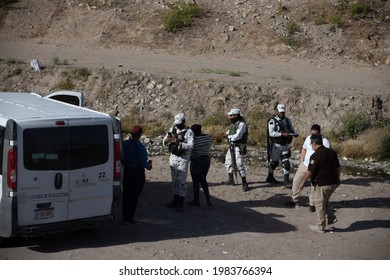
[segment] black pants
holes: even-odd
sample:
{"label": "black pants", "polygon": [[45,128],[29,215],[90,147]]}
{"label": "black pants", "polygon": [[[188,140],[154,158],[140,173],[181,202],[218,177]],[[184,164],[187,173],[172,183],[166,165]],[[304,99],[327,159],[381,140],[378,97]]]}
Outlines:
{"label": "black pants", "polygon": [[209,189],[207,180],[206,179],[208,172],[210,167],[211,161],[209,156],[205,155],[206,156],[202,156],[191,159],[191,163],[190,170],[192,178],[193,183],[194,201],[199,202],[199,194],[200,186],[201,186],[205,195],[207,201],[210,201]]}
{"label": "black pants", "polygon": [[144,168],[131,168],[125,167],[124,173],[123,184],[123,194],[122,209],[123,217],[125,221],[130,221],[133,219],[137,206],[139,197],[142,191],[145,184],[145,172]]}

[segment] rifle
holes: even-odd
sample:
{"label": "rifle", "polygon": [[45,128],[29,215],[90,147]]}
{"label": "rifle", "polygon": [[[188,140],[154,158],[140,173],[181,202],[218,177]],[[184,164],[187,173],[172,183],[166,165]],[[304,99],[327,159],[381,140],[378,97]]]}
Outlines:
{"label": "rifle", "polygon": [[267,158],[268,162],[270,162],[272,151],[272,142],[269,135],[269,130],[268,125],[269,119],[267,122]]}
{"label": "rifle", "polygon": [[233,142],[231,141],[229,141],[229,149],[231,157],[232,164],[233,168],[233,172],[235,179],[235,183],[237,182],[238,184],[237,168],[235,152],[235,146]]}

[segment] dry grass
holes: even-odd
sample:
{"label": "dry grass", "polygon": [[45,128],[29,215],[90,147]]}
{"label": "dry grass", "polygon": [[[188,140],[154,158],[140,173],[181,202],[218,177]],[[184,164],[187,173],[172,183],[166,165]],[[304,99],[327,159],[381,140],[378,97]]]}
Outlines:
{"label": "dry grass", "polygon": [[361,158],[365,157],[366,153],[366,151],[364,149],[364,143],[362,140],[354,139],[349,139],[344,142],[341,147],[341,155],[350,158]]}
{"label": "dry grass", "polygon": [[379,128],[371,129],[366,131],[355,139],[350,139],[342,143],[340,150],[341,155],[348,157],[355,158],[360,158],[371,157],[379,159],[384,159],[390,157],[390,127],[385,127],[383,128]]}
{"label": "dry grass", "polygon": [[213,140],[213,144],[219,144],[224,143],[225,138],[224,137],[225,134],[228,128],[226,126],[218,125],[211,125],[203,128],[203,133],[209,134],[211,135]]}

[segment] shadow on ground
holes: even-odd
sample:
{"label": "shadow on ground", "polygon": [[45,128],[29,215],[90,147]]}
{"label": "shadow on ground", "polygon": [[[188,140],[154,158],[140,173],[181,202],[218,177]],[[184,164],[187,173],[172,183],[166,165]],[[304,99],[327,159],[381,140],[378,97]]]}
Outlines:
{"label": "shadow on ground", "polygon": [[[50,236],[44,239],[33,239],[29,241],[20,238],[7,241],[5,247],[28,246],[32,250],[49,253],[70,250],[77,248],[93,248],[141,242],[151,242],[205,236],[226,235],[243,232],[276,233],[295,231],[295,226],[280,220],[283,216],[276,214],[263,214],[250,208],[263,206],[263,202],[245,201],[229,202],[212,197],[213,207],[207,207],[201,197],[201,207],[186,205],[183,213],[179,213],[173,209],[163,206],[172,199],[171,183],[165,182],[147,182],[139,202],[139,206],[136,215],[141,221],[140,225],[129,226],[118,223],[96,231],[78,231],[70,233]],[[36,240],[37,244],[32,244],[33,240]]]}

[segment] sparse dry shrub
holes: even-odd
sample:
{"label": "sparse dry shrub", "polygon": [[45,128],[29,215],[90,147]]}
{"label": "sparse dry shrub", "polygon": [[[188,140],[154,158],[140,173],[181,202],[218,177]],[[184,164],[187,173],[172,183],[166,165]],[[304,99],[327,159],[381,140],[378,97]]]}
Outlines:
{"label": "sparse dry shrub", "polygon": [[350,139],[341,143],[341,147],[340,151],[343,156],[354,158],[361,158],[372,157],[378,159],[386,159],[390,158],[390,127],[389,126],[382,128],[376,128],[365,131],[363,134],[359,135],[357,139]]}
{"label": "sparse dry shrub", "polygon": [[358,1],[352,4],[350,10],[351,15],[354,16],[359,14],[363,14],[365,17],[372,9],[369,3],[365,1],[361,0]]}
{"label": "sparse dry shrub", "polygon": [[172,124],[172,119],[173,117],[171,113],[167,112],[162,113],[157,119],[153,120],[144,120],[138,107],[134,106],[135,107],[131,107],[124,117],[121,120],[122,131],[125,133],[130,133],[131,127],[134,125],[142,125],[145,135],[149,137],[155,137],[165,135],[169,128]]}
{"label": "sparse dry shrub", "polygon": [[340,120],[342,124],[342,133],[345,137],[354,139],[360,134],[367,128],[369,124],[369,120],[367,116],[363,113],[351,110],[347,111],[345,114],[340,117]]}
{"label": "sparse dry shrub", "polygon": [[223,111],[223,110],[219,110],[217,111],[211,115],[208,116],[202,123],[202,125],[206,127],[209,126],[222,126],[226,127],[229,123],[228,116],[227,118],[226,112]]}
{"label": "sparse dry shrub", "polygon": [[343,156],[351,158],[361,158],[365,157],[366,152],[364,150],[364,143],[362,140],[354,139],[349,139],[342,143],[340,154]]}
{"label": "sparse dry shrub", "polygon": [[326,19],[322,16],[317,16],[319,17],[316,17],[314,21],[315,25],[322,25],[327,24],[327,23]]}
{"label": "sparse dry shrub", "polygon": [[297,23],[293,21],[289,21],[287,24],[286,28],[289,35],[291,35],[295,33],[297,31],[298,27]]}
{"label": "sparse dry shrub", "polygon": [[149,121],[142,125],[145,132],[145,135],[147,135],[151,137],[153,137],[161,135],[165,135],[168,130],[162,122],[155,120],[153,121]]}
{"label": "sparse dry shrub", "polygon": [[75,85],[69,77],[65,78],[67,79],[62,79],[60,82],[55,85],[54,84],[54,89],[61,90],[71,90],[75,89]]}
{"label": "sparse dry shrub", "polygon": [[203,133],[208,134],[209,134],[212,136],[213,144],[220,144],[224,143],[225,139],[224,136],[227,130],[227,127],[223,125],[211,125],[207,126],[204,126],[202,130],[203,130]]}
{"label": "sparse dry shrub", "polygon": [[266,144],[267,138],[267,121],[269,117],[269,116],[268,112],[264,111],[254,110],[252,110],[247,113],[246,123],[247,121],[248,129],[248,145],[253,146],[251,145],[266,147],[267,143]]}
{"label": "sparse dry shrub", "polygon": [[164,12],[162,15],[165,30],[171,32],[175,32],[179,29],[193,25],[194,18],[201,16],[201,11],[200,7],[196,4],[188,3],[183,2],[185,1],[179,1],[179,2],[171,6],[169,10]]}
{"label": "sparse dry shrub", "polygon": [[360,136],[357,138],[363,142],[363,148],[366,157],[371,157],[371,156],[375,158],[382,159],[390,158],[390,126],[387,126],[383,128],[377,128],[371,129],[360,135]]}

